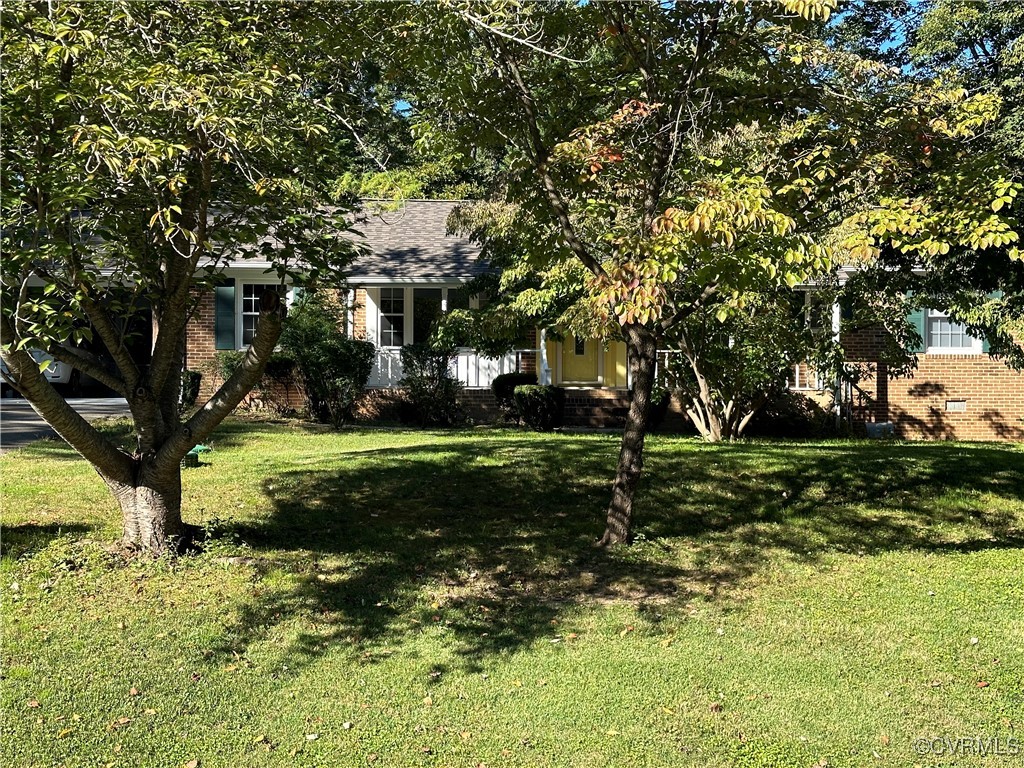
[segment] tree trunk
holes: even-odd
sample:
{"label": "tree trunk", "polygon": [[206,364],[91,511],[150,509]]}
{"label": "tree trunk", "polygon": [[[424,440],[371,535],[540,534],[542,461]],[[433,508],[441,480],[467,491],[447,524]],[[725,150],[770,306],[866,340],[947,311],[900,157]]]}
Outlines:
{"label": "tree trunk", "polygon": [[654,383],[657,351],[655,335],[641,325],[630,325],[625,328],[630,371],[632,378],[632,396],[622,439],[620,455],[610,503],[607,513],[606,530],[597,545],[604,546],[630,543],[632,539],[632,520],[634,496],[640,479],[643,463],[643,452],[651,403],[651,395]]}
{"label": "tree trunk", "polygon": [[117,500],[122,513],[123,525],[122,544],[128,548],[158,555],[170,552],[180,552],[189,544],[191,537],[189,529],[181,519],[181,489],[180,466],[176,465],[169,468],[158,468],[145,459],[136,465],[135,477],[132,483],[122,483],[103,477]]}

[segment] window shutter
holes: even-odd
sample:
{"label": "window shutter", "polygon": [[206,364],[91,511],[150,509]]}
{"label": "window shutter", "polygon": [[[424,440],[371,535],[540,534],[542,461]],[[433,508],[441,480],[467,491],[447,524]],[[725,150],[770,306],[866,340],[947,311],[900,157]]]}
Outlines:
{"label": "window shutter", "polygon": [[228,278],[224,284],[215,287],[215,349],[220,350],[232,350],[237,349],[235,325],[235,282],[234,278]]}
{"label": "window shutter", "polygon": [[910,350],[913,353],[921,353],[925,352],[927,343],[926,312],[925,308],[919,308],[910,312],[907,317],[908,323],[916,329],[921,338],[921,342],[917,347]]}
{"label": "window shutter", "polygon": [[294,305],[300,302],[303,296],[304,291],[304,287],[300,286],[293,286],[291,289],[291,293],[292,297],[291,304]]}

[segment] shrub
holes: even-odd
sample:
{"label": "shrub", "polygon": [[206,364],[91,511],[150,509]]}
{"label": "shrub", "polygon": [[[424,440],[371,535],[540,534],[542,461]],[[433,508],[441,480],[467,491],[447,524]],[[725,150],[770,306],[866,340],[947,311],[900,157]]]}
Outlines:
{"label": "shrub", "polygon": [[348,338],[342,330],[343,310],[337,303],[321,294],[308,293],[291,309],[282,330],[281,344],[293,359],[301,377],[307,410],[310,416],[320,421],[340,426],[350,419],[354,403],[363,390],[372,370],[374,351],[373,343]]}
{"label": "shrub", "polygon": [[491,388],[501,415],[506,421],[518,421],[518,415],[513,398],[515,387],[523,385],[537,385],[537,376],[533,373],[516,372],[498,375],[492,382]]}
{"label": "shrub", "polygon": [[180,397],[180,403],[183,407],[188,408],[192,407],[198,398],[202,376],[201,372],[190,370],[182,371]]}
{"label": "shrub", "polygon": [[565,391],[559,387],[547,385],[520,385],[514,388],[513,399],[518,413],[523,422],[531,428],[540,431],[549,431],[562,425],[564,413]]}
{"label": "shrub", "polygon": [[791,390],[781,390],[773,395],[769,401],[752,420],[746,431],[749,436],[788,438],[818,438],[835,436],[838,432],[835,423],[835,415],[805,395]]}
{"label": "shrub", "polygon": [[656,383],[652,390],[651,396],[650,407],[647,420],[647,429],[653,431],[660,427],[664,421],[671,405],[672,391]]}
{"label": "shrub", "polygon": [[[294,375],[295,361],[289,352],[274,352],[267,362],[263,375],[240,406],[244,409],[253,410],[269,410],[281,413],[290,411],[290,393],[294,383]],[[223,382],[230,378],[241,365],[245,357],[245,351],[228,350],[218,352],[213,360],[204,366],[204,371],[216,381]]]}
{"label": "shrub", "polygon": [[459,416],[458,398],[464,386],[451,372],[451,364],[455,356],[455,351],[451,349],[438,350],[426,345],[405,345],[400,350],[403,378],[400,383],[406,390],[411,410],[411,420],[422,426],[435,425],[445,426],[454,424]]}

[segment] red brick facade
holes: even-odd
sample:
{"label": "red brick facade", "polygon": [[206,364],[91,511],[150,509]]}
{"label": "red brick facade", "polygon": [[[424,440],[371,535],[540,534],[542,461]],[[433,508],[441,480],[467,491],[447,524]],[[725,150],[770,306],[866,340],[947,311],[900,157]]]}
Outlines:
{"label": "red brick facade", "polygon": [[874,422],[892,422],[897,435],[907,439],[1024,440],[1024,373],[1014,371],[986,354],[921,354],[915,371],[908,377],[889,378],[885,365],[877,363],[884,340],[880,331],[867,330],[845,335],[842,340],[848,360],[870,364],[872,370],[852,390],[852,418],[855,428]]}

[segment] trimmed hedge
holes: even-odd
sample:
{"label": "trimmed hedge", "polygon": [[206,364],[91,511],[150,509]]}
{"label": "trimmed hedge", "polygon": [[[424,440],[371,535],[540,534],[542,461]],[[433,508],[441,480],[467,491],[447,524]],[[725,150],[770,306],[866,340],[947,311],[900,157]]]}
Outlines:
{"label": "trimmed hedge", "polygon": [[516,372],[498,375],[492,382],[491,389],[495,397],[496,403],[503,417],[509,421],[518,421],[519,417],[513,398],[516,387],[520,386],[537,384],[537,376],[533,373]]}
{"label": "trimmed hedge", "polygon": [[451,365],[456,353],[454,349],[438,350],[427,345],[415,344],[402,346],[400,352],[403,375],[400,385],[406,389],[411,411],[406,418],[421,426],[451,426],[459,420],[460,410],[458,399],[463,389],[462,382],[455,378],[451,371]]}
{"label": "trimmed hedge", "polygon": [[565,390],[559,387],[548,385],[520,385],[514,388],[513,399],[517,412],[524,423],[529,427],[538,431],[549,431],[563,424],[565,400]]}
{"label": "trimmed hedge", "polygon": [[[292,357],[302,379],[307,411],[313,418],[339,427],[350,419],[356,399],[360,396],[372,371],[374,348],[373,343],[348,338],[343,330],[343,310],[337,303],[321,293],[306,293],[296,306],[291,308],[285,322],[281,337],[281,345]],[[272,358],[267,370],[267,375],[273,377]]]}

